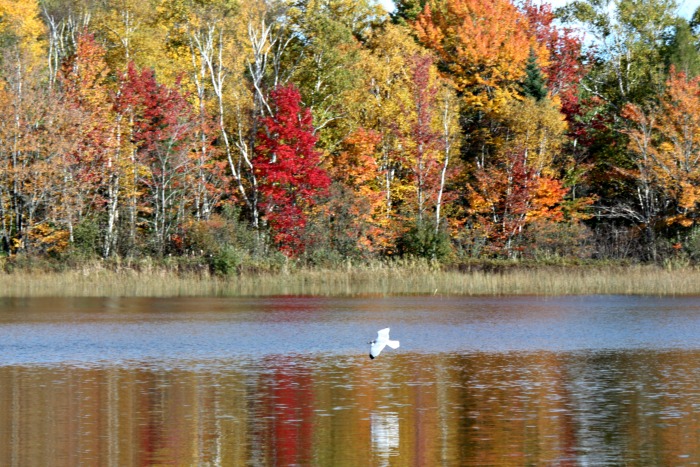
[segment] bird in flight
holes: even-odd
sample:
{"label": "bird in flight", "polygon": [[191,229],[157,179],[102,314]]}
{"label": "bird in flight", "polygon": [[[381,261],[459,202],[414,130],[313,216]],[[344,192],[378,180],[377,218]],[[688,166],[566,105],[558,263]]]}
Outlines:
{"label": "bird in flight", "polygon": [[370,359],[376,358],[387,345],[393,349],[399,348],[400,344],[398,340],[390,340],[389,336],[390,328],[385,328],[378,331],[376,339],[370,342],[370,354],[369,352]]}

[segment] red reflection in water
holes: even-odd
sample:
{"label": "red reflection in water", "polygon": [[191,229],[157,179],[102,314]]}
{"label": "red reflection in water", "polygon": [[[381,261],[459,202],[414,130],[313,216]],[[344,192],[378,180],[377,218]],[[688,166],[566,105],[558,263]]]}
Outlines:
{"label": "red reflection in water", "polygon": [[267,455],[274,460],[274,465],[291,465],[308,463],[312,456],[314,421],[314,395],[312,390],[313,382],[308,371],[301,371],[295,365],[295,359],[291,357],[274,358],[269,375],[271,380],[261,388],[258,399],[264,408],[262,415],[266,422],[261,434],[266,445]]}

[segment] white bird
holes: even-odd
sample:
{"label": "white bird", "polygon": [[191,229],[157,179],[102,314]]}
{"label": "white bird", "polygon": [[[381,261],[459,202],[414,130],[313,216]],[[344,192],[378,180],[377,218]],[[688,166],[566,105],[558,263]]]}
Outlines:
{"label": "white bird", "polygon": [[387,345],[393,349],[399,348],[400,344],[398,340],[390,340],[389,336],[390,328],[385,328],[378,331],[376,339],[370,342],[370,351],[369,355],[371,359],[376,358]]}

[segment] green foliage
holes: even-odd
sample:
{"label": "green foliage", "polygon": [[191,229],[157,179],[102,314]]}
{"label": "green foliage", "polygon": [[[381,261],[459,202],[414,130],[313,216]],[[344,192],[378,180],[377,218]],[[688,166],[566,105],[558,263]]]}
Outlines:
{"label": "green foliage", "polygon": [[365,1],[359,2],[336,2],[333,7],[310,1],[302,1],[298,7],[298,16],[294,18],[293,29],[298,40],[291,42],[284,57],[285,63],[291,73],[290,79],[300,89],[305,107],[313,109],[314,125],[318,128],[319,146],[333,151],[346,131],[347,119],[341,117],[346,113],[347,94],[358,87],[361,77],[359,63],[361,59],[359,37],[369,30],[372,7]]}
{"label": "green foliage", "polygon": [[241,252],[234,247],[230,246],[225,246],[210,257],[210,265],[212,273],[222,276],[227,276],[236,273],[241,265],[242,261],[242,257]]}
{"label": "green foliage", "polygon": [[594,251],[592,233],[589,228],[580,223],[558,223],[541,221],[529,225],[526,240],[520,247],[524,257],[541,261],[549,261],[553,258],[569,258],[588,259],[592,257]]}
{"label": "green foliage", "polygon": [[414,21],[423,10],[428,0],[397,0],[394,2],[396,9],[392,14],[392,18],[395,22],[400,24],[412,21]]}
{"label": "green foliage", "polygon": [[440,230],[436,230],[434,224],[425,222],[418,222],[411,226],[403,236],[399,239],[398,246],[399,253],[403,256],[438,260],[445,259],[451,252],[451,248],[450,239],[446,232]]}
{"label": "green foliage", "polygon": [[316,248],[304,254],[303,260],[305,264],[309,266],[326,268],[338,266],[348,259],[339,252],[340,251],[328,248]]}
{"label": "green foliage", "polygon": [[234,245],[241,250],[253,253],[257,251],[259,240],[257,233],[244,219],[240,209],[236,207],[228,207],[220,213],[213,215],[209,219],[191,222],[186,228],[184,233],[185,239],[184,245],[186,253],[198,256],[205,256],[215,254],[225,245]]}
{"label": "green foliage", "polygon": [[543,75],[540,67],[537,61],[537,56],[532,48],[526,64],[525,76],[521,85],[522,95],[533,98],[537,101],[544,99],[547,95],[546,81]]}
{"label": "green foliage", "polygon": [[694,34],[688,21],[683,18],[679,18],[675,27],[667,48],[665,52],[667,66],[669,69],[673,66],[675,69],[684,73],[690,78],[700,75],[700,52],[698,48],[700,44],[700,38]]}
{"label": "green foliage", "polygon": [[700,227],[696,226],[686,230],[683,235],[680,235],[679,241],[674,244],[675,249],[683,251],[681,252],[696,264],[700,261]]}
{"label": "green foliage", "polygon": [[[670,68],[685,73],[689,84],[700,72],[700,8],[691,21],[678,17],[676,0],[573,0],[556,14],[575,31],[555,28],[548,5],[528,0],[397,0],[391,24],[376,0],[40,0],[0,0],[0,45],[7,51],[0,60],[0,109],[7,117],[0,125],[0,181],[0,251],[4,267],[52,269],[100,262],[105,268],[165,269],[223,276],[249,272],[287,271],[308,266],[327,268],[353,262],[375,264],[391,259],[448,263],[455,256],[472,259],[514,257],[521,261],[586,260],[592,256],[684,264],[700,262],[700,237],[696,225],[700,194],[696,176],[678,175],[680,148],[686,160],[695,160],[697,141],[677,145],[678,136],[659,137],[658,124],[684,121],[683,134],[700,134],[694,111],[682,110],[681,100],[664,103]],[[274,87],[298,87],[302,107],[310,110],[307,134],[318,139],[318,160],[303,156],[297,136],[283,143],[288,160],[309,162],[304,168],[279,172],[278,179],[263,176],[254,150],[267,137],[268,148],[280,148],[280,137],[260,126],[274,111]],[[292,261],[278,251],[289,247],[289,240],[271,241],[270,221],[283,207],[305,219],[304,254]],[[302,207],[299,189],[283,177],[306,175],[318,169],[329,173],[333,187]],[[259,201],[266,188],[289,184],[289,199],[269,207]],[[632,104],[656,123],[636,121],[635,133],[623,111]],[[684,195],[671,202],[652,189],[659,182]],[[677,210],[673,228],[650,214]],[[578,57],[584,31],[590,48],[586,57]],[[662,170],[650,173],[642,158],[654,159]],[[633,138],[648,144],[634,155],[629,147]],[[155,70],[130,76],[126,65],[133,60],[139,70]],[[276,149],[268,153],[271,165],[284,156]],[[427,221],[439,214],[440,230]],[[682,118],[671,119],[674,107]]]}
{"label": "green foliage", "polygon": [[98,222],[91,218],[86,218],[74,227],[73,234],[73,248],[75,252],[82,256],[89,257],[99,254],[101,235],[100,226]]}
{"label": "green foliage", "polygon": [[608,103],[618,107],[629,101],[641,103],[651,98],[662,89],[665,78],[665,67],[663,56],[667,33],[676,23],[677,2],[673,0],[617,0],[613,2],[606,0],[576,0],[556,12],[566,22],[579,25],[587,32],[595,45],[593,66],[586,78],[587,88],[594,90],[596,95],[602,98]]}

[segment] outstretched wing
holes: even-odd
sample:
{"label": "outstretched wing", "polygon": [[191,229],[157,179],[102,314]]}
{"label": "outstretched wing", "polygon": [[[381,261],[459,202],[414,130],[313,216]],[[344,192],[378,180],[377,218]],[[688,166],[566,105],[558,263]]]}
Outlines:
{"label": "outstretched wing", "polygon": [[385,328],[378,331],[377,335],[377,339],[371,343],[370,352],[370,358],[373,359],[379,355],[386,345],[388,345],[393,348],[398,348],[398,341],[390,341],[389,336],[390,328]]}
{"label": "outstretched wing", "polygon": [[381,342],[375,341],[371,343],[369,356],[372,359],[376,358],[381,352],[386,345],[386,342]]}

